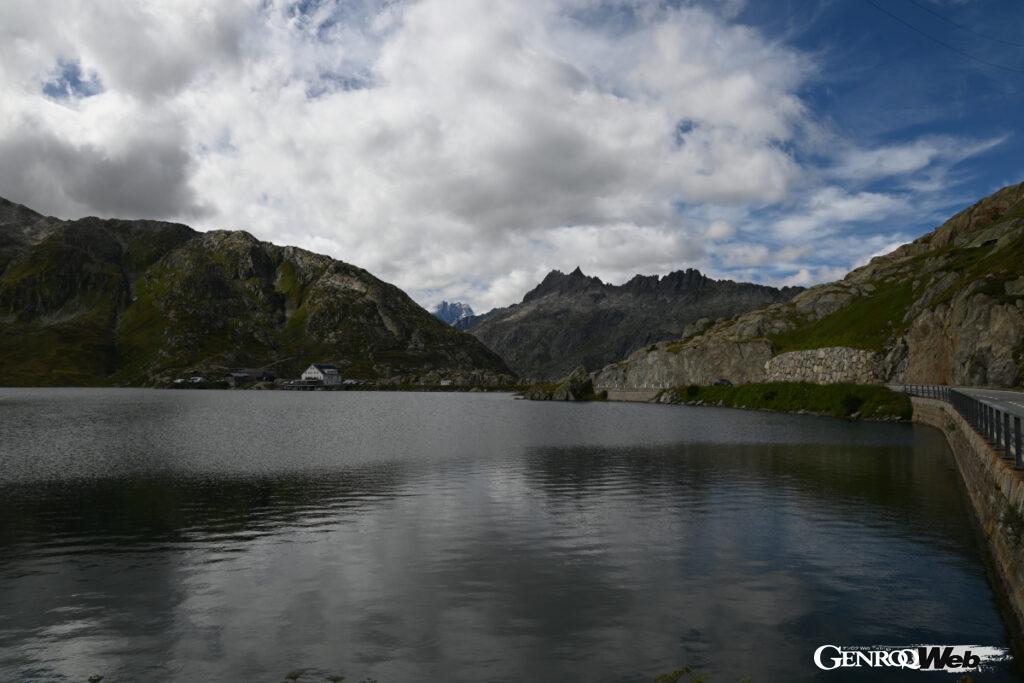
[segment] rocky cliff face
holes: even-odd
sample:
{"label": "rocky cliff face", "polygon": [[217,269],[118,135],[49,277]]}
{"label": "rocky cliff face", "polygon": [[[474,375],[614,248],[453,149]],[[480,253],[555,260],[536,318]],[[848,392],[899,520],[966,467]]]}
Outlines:
{"label": "rocky cliff face", "polygon": [[850,273],[844,280],[805,290],[787,303],[768,306],[684,335],[679,339],[640,350],[624,360],[604,368],[595,379],[598,387],[621,388],[659,387],[709,383],[723,377],[736,383],[809,379],[816,381],[865,381],[967,385],[1020,386],[1024,377],[1024,183],[1003,189],[954,216],[936,230]]}
{"label": "rocky cliff face", "polygon": [[196,232],[186,226],[161,222],[85,219],[63,222],[0,199],[0,385],[49,385],[158,384],[191,371],[215,376],[232,367],[272,367],[280,376],[295,376],[312,361],[335,362],[347,377],[430,383],[446,378],[457,384],[506,382],[511,379],[503,361],[474,338],[454,330],[423,310],[399,289],[354,266],[297,248],[274,246],[241,231]]}
{"label": "rocky cliff face", "polygon": [[472,307],[467,304],[460,302],[453,302],[443,301],[432,309],[433,315],[442,321],[450,325],[455,325],[458,321],[475,315]]}
{"label": "rocky cliff face", "polygon": [[638,275],[620,286],[603,283],[599,278],[586,276],[578,268],[569,274],[553,271],[518,304],[460,321],[456,327],[468,330],[506,360],[520,376],[542,379],[562,378],[579,366],[595,370],[616,359],[662,340],[678,338],[685,330],[706,327],[715,318],[726,317],[771,303],[785,301],[801,290],[797,288],[778,289],[759,285],[713,280],[694,270],[677,271],[663,277]]}

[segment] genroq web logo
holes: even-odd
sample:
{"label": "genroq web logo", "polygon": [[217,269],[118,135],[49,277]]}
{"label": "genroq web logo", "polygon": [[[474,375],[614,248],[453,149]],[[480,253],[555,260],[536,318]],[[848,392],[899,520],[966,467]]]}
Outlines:
{"label": "genroq web logo", "polygon": [[840,646],[828,644],[816,648],[813,661],[817,667],[825,671],[852,668],[889,668],[908,669],[929,672],[942,671],[950,673],[958,673],[983,670],[994,663],[1009,660],[1009,655],[1006,649],[996,647],[976,645],[921,645],[899,646]]}

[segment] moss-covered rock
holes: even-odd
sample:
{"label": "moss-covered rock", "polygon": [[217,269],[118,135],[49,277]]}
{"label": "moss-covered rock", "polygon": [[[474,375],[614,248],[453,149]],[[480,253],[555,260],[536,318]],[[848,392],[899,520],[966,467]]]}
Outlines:
{"label": "moss-covered rock", "polygon": [[595,392],[591,375],[582,366],[575,369],[569,376],[557,383],[532,385],[522,392],[523,397],[532,400],[578,401],[602,400],[607,398],[607,392]]}

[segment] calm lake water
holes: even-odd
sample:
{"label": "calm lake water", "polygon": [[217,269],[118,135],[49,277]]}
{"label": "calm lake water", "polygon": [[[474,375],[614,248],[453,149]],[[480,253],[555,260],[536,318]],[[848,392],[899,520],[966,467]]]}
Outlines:
{"label": "calm lake water", "polygon": [[[1006,644],[1007,640],[944,437],[934,429],[706,408],[620,404],[558,404],[517,401],[506,395],[444,394],[0,389],[0,681],[85,680],[96,673],[114,681],[281,681],[290,670],[310,669],[301,681],[344,675],[347,681],[645,681],[686,664],[710,673],[709,683],[859,679],[815,670],[811,656],[818,644]],[[905,680],[956,680],[953,676],[912,673]],[[974,680],[1016,680],[1007,669]]]}

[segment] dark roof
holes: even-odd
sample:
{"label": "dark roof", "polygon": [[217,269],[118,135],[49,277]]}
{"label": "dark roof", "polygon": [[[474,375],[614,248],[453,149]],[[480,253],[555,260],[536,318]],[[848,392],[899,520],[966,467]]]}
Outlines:
{"label": "dark roof", "polygon": [[323,372],[332,370],[336,372],[338,371],[338,368],[332,364],[322,364],[314,363],[312,366]]}

